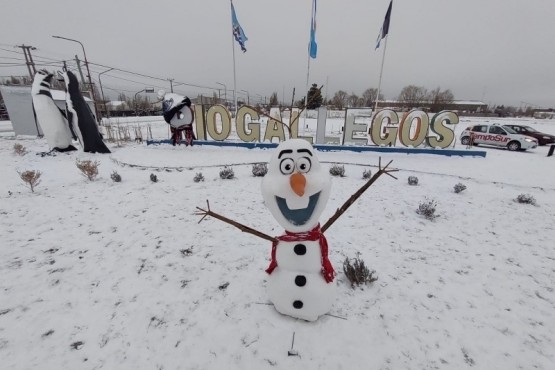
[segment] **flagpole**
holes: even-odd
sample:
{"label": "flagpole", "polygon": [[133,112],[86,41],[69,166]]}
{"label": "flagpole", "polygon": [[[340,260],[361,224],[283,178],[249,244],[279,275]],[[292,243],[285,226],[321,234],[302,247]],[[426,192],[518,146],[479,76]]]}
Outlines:
{"label": "flagpole", "polygon": [[304,113],[305,113],[303,121],[303,128],[302,132],[304,136],[306,124],[306,118],[308,107],[307,109],[308,93],[309,88],[308,87],[309,83],[310,67],[310,58],[311,60],[310,51],[310,42],[309,44],[309,49],[307,67],[307,73],[306,84],[305,89],[306,93],[304,101],[304,108],[305,106]]}
{"label": "flagpole", "polygon": [[[308,102],[309,83],[310,69],[310,61],[312,54],[313,41],[316,45],[315,39],[316,23],[316,0],[313,0],[311,10],[311,29],[309,42],[308,47],[307,75],[306,82],[305,90],[306,92],[304,102],[304,108],[303,131],[303,136],[305,132],[306,122],[306,118],[308,110],[307,104]],[[316,50],[313,57],[316,58]]]}
{"label": "flagpole", "polygon": [[[232,44],[233,66],[233,78],[234,84],[233,95],[235,110],[235,119],[237,116],[237,104],[236,83],[236,64],[235,51],[235,47],[233,31],[233,21],[232,23],[232,32],[231,36]],[[231,6],[233,5],[231,0],[230,0]]]}
{"label": "flagpole", "polygon": [[379,78],[379,82],[378,86],[376,99],[375,103],[374,112],[378,111],[377,110],[378,105],[379,97],[381,86],[383,70],[387,45],[388,37],[386,37],[384,46],[383,51],[381,66]]}

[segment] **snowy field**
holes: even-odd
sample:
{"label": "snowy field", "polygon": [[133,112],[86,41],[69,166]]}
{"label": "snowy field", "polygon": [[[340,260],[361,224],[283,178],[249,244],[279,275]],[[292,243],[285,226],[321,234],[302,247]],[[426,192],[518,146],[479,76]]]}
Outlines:
{"label": "snowy field", "polygon": [[[153,146],[132,142],[120,147],[110,143],[111,155],[75,153],[41,157],[35,154],[49,150],[45,139],[2,137],[0,141],[0,369],[167,369],[555,369],[555,157],[546,157],[548,146],[524,152],[479,147],[470,150],[487,150],[487,158],[426,155],[381,154],[382,163],[393,161],[398,181],[383,175],[327,232],[331,260],[337,272],[338,295],[330,313],[312,324],[278,314],[268,302],[266,287],[271,244],[210,217],[199,224],[194,210],[209,201],[212,210],[272,236],[283,232],[263,204],[259,178],[252,175],[252,163],[269,161],[272,151],[230,148]],[[379,153],[318,153],[324,167],[344,163],[347,177],[333,178],[330,200],[322,218],[322,224],[363,184],[362,170],[376,171]],[[358,255],[375,271],[379,281],[361,288],[352,289],[341,268],[344,260]],[[555,135],[554,120],[484,119],[462,117],[456,133],[475,122],[522,122]],[[100,175],[94,183],[84,179],[75,166],[76,159],[98,159]],[[23,185],[16,171],[41,170],[42,182],[33,193]],[[438,217],[431,222],[414,212],[425,199],[436,200]],[[156,138],[167,138],[167,125],[157,118],[147,120]],[[237,179],[223,181],[218,174],[225,165],[232,166]],[[514,200],[520,194],[531,194],[538,204],[520,204]],[[14,143],[22,143],[30,153],[20,157],[13,153]],[[408,186],[407,176],[418,176],[419,186]],[[452,188],[462,182],[468,189],[456,195]],[[117,170],[123,182],[113,183],[109,175]],[[195,183],[193,178],[200,171],[206,181]],[[288,356],[294,334],[295,356]],[[148,177],[154,172],[160,181],[152,183]],[[307,133],[313,129],[313,120],[308,119]],[[332,127],[330,133],[339,135],[340,127]]]}

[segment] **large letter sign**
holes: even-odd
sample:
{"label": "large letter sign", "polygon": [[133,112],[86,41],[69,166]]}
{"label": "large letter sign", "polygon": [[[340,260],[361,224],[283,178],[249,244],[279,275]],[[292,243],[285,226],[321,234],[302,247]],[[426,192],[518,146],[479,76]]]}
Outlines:
{"label": "large letter sign", "polygon": [[[401,145],[409,147],[416,147],[424,145],[434,148],[447,148],[452,144],[455,138],[454,129],[447,126],[458,124],[459,120],[457,115],[450,111],[443,111],[436,114],[430,119],[429,115],[424,111],[416,109],[410,111],[400,120],[397,112],[387,109],[379,111],[373,116],[369,130],[367,123],[357,122],[357,118],[369,120],[372,115],[371,109],[346,109],[343,131],[343,144],[390,146],[395,146],[398,138]],[[260,113],[249,106],[243,106],[237,111],[236,124],[236,132],[239,139],[245,142],[272,142],[276,137],[278,142],[286,141],[286,137],[304,139],[311,143],[315,140],[312,136],[298,136],[299,113],[299,109],[293,109],[290,116],[290,133],[286,133],[279,110],[272,110],[272,117],[268,117],[263,137]],[[229,137],[232,131],[232,122],[231,115],[226,107],[222,105],[210,106],[204,116],[204,106],[195,105],[195,118],[196,132],[198,139],[205,140],[209,137],[217,141],[224,141]],[[325,140],[326,108],[318,110],[316,137],[316,143],[323,144]],[[222,124],[217,126],[218,116]]]}
{"label": "large letter sign", "polygon": [[382,110],[377,113],[373,120],[369,133],[372,140],[376,145],[381,146],[395,146],[398,129],[397,125],[399,124],[398,116],[394,111],[390,110]]}
{"label": "large letter sign", "polygon": [[[214,140],[218,141],[222,141],[228,138],[231,132],[231,118],[228,110],[222,105],[215,105],[210,107],[207,113],[207,130],[209,134]],[[221,132],[218,132],[216,125],[216,116],[219,115],[221,119],[222,127]]]}
{"label": "large letter sign", "polygon": [[443,125],[443,123],[450,124],[454,125],[459,123],[458,116],[454,113],[450,111],[442,111],[434,116],[431,121],[431,130],[440,137],[439,138],[432,136],[428,138],[428,143],[431,147],[444,149],[448,147],[453,141],[455,137],[453,130]]}
{"label": "large letter sign", "polygon": [[247,142],[252,142],[260,139],[260,123],[256,122],[251,122],[247,124],[249,130],[248,134],[245,127],[246,116],[249,114],[251,121],[259,121],[259,116],[257,112],[251,108],[247,107],[246,108],[242,107],[239,111],[235,121],[237,121],[236,128],[237,134],[242,141]]}
{"label": "large letter sign", "polygon": [[[426,138],[428,134],[429,123],[429,119],[428,115],[424,112],[417,110],[412,110],[406,114],[402,120],[400,127],[399,139],[401,143],[405,146],[410,147],[408,146],[416,147],[422,144]],[[414,123],[417,125],[414,129],[414,133],[411,137],[411,133]]]}

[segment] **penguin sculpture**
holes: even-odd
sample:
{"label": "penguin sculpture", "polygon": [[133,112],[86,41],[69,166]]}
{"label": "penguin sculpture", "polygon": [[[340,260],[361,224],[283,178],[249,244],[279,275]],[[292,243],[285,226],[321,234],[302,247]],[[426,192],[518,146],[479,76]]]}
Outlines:
{"label": "penguin sculpture", "polygon": [[51,150],[62,152],[77,150],[72,144],[72,133],[64,112],[58,108],[52,97],[51,90],[51,82],[54,75],[45,70],[40,70],[35,75],[31,91],[34,115],[36,120],[40,126]]}
{"label": "penguin sculpture", "polygon": [[66,96],[66,103],[68,115],[68,120],[71,126],[76,133],[84,152],[97,153],[111,153],[105,144],[99,131],[98,126],[93,114],[84,99],[80,91],[78,81],[75,75],[70,71],[64,71],[62,74],[65,82],[67,91]]}
{"label": "penguin sculpture", "polygon": [[194,114],[191,108],[191,102],[189,98],[173,93],[170,93],[163,95],[163,104],[162,102],[164,120],[171,126],[172,139],[172,143],[175,147],[179,142],[182,137],[183,130],[185,133],[185,142],[186,146],[193,145],[193,142],[196,138],[194,134],[192,124],[194,120]]}

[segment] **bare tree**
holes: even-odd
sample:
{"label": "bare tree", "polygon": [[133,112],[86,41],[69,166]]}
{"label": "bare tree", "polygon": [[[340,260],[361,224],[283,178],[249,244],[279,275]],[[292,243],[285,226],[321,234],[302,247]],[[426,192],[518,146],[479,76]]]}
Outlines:
{"label": "bare tree", "polygon": [[279,104],[277,92],[273,92],[271,96],[269,101],[269,105],[272,107],[279,106]]}
{"label": "bare tree", "polygon": [[349,95],[348,94],[348,93],[342,90],[338,90],[335,94],[332,99],[331,102],[335,107],[339,109],[343,109],[347,104]]}
{"label": "bare tree", "polygon": [[[368,88],[363,92],[362,96],[363,102],[364,100],[363,106],[370,107],[371,107],[375,104],[377,93],[377,89],[375,88]],[[379,94],[379,100],[383,100],[384,98],[383,94]]]}
{"label": "bare tree", "polygon": [[449,89],[442,91],[439,86],[437,88],[429,92],[427,99],[429,101],[430,107],[433,112],[438,112],[447,108],[448,105],[452,103],[454,99],[454,95]]}
{"label": "bare tree", "polygon": [[427,101],[427,94],[428,96],[427,90],[423,87],[413,85],[409,85],[404,87],[399,95],[398,100],[404,103],[408,108],[412,108],[420,106]]}

